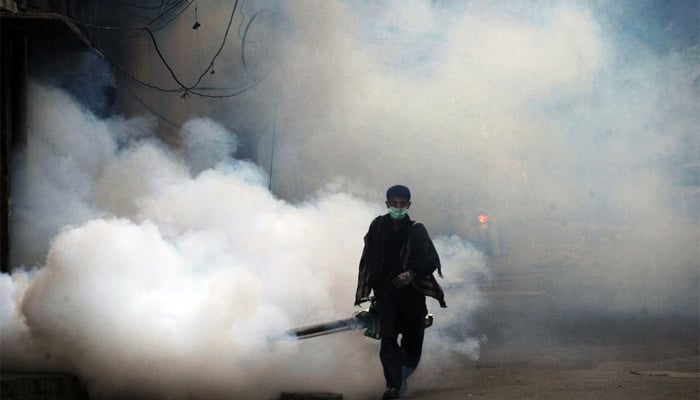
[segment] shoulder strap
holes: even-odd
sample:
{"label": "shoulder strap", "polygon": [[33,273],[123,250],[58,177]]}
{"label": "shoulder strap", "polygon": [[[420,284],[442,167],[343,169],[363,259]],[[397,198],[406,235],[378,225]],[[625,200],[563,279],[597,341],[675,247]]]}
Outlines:
{"label": "shoulder strap", "polygon": [[407,271],[408,262],[410,257],[411,251],[411,236],[412,228],[418,223],[415,221],[411,221],[411,225],[409,229],[407,237],[406,242],[401,252],[402,262],[402,270]]}

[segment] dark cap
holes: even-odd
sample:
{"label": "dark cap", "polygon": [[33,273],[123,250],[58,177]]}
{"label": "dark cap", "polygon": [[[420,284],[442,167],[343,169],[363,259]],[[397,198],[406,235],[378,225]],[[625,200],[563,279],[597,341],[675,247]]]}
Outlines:
{"label": "dark cap", "polygon": [[393,197],[404,198],[402,199],[410,200],[411,196],[410,190],[406,186],[400,185],[394,185],[389,188],[386,193],[386,199],[388,200]]}

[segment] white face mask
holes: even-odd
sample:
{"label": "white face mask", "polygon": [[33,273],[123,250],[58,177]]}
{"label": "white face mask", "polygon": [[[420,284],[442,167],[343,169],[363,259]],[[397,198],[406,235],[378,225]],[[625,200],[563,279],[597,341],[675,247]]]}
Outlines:
{"label": "white face mask", "polygon": [[397,220],[403,219],[406,215],[408,210],[408,208],[401,208],[389,207],[389,213],[391,218]]}

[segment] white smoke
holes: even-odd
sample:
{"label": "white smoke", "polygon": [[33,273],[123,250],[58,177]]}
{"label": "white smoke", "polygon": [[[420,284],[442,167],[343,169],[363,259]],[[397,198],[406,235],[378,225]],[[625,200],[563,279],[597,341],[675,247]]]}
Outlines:
{"label": "white smoke", "polygon": [[[483,301],[474,282],[489,278],[481,257],[462,237],[464,222],[475,208],[487,207],[500,222],[511,268],[534,268],[562,294],[558,305],[567,311],[698,314],[698,197],[677,182],[683,163],[697,162],[698,90],[697,48],[658,52],[641,42],[625,39],[602,11],[607,3],[555,2],[354,2],[309,0],[302,2],[246,2],[246,16],[265,8],[253,29],[279,38],[279,47],[255,53],[256,47],[274,40],[247,36],[248,62],[268,68],[255,74],[269,78],[230,103],[190,100],[188,104],[220,115],[189,120],[182,132],[184,148],[174,152],[153,140],[152,120],[114,117],[105,122],[84,111],[60,91],[35,86],[31,101],[29,144],[19,159],[13,190],[12,275],[1,276],[3,364],[68,370],[86,378],[93,393],[160,397],[269,395],[283,388],[326,389],[353,395],[382,386],[375,343],[348,333],[295,344],[268,344],[261,339],[281,329],[350,315],[361,239],[371,218],[381,212],[381,193],[390,183],[403,182],[415,192],[411,216],[425,222],[443,259],[449,309],[435,309],[437,323],[426,336],[426,367],[452,352],[477,357],[482,336],[469,337],[471,318]],[[272,170],[274,195],[267,190],[269,176],[259,166],[232,157],[244,148]],[[255,148],[249,148],[215,120],[256,137]],[[161,47],[168,55],[184,49],[180,35]],[[235,69],[217,65],[217,77],[238,76]],[[208,9],[213,18],[205,26],[215,28],[225,14]],[[280,63],[254,59],[253,54],[274,54]],[[272,126],[274,141],[258,128]]]}
{"label": "white smoke", "polygon": [[[438,230],[462,235],[473,211],[483,206],[498,218],[510,257],[501,261],[515,268],[551,269],[551,278],[566,291],[578,285],[594,288],[583,295],[595,311],[626,312],[644,307],[656,313],[698,314],[698,242],[700,238],[697,183],[681,182],[697,172],[699,107],[697,46],[658,50],[643,42],[629,39],[627,29],[648,29],[644,21],[610,20],[610,3],[590,4],[567,1],[545,2],[386,2],[370,5],[351,2],[308,1],[305,8],[284,2],[284,15],[289,21],[279,42],[284,61],[273,71],[279,88],[275,191],[288,198],[300,198],[332,177],[352,171],[352,176],[377,191],[396,180],[406,182],[424,206],[415,213]],[[637,9],[634,1],[621,9]],[[697,24],[688,35],[697,35]]]}
{"label": "white smoke", "polygon": [[[40,231],[46,242],[15,241],[16,260],[46,258],[31,270],[18,269],[11,275],[1,276],[2,328],[3,367],[58,370],[79,375],[96,397],[210,398],[252,395],[265,397],[293,388],[340,391],[351,397],[371,388],[365,384],[377,380],[376,342],[350,332],[339,338],[319,339],[314,344],[268,341],[293,327],[351,316],[363,236],[371,219],[382,212],[380,194],[374,204],[337,190],[326,189],[298,205],[281,200],[268,191],[266,176],[256,164],[231,158],[236,137],[210,119],[193,119],[187,125],[185,145],[181,156],[150,140],[139,139],[119,148],[117,139],[130,133],[111,134],[134,123],[121,119],[101,121],[81,109],[63,91],[32,84],[30,96],[33,115],[43,115],[42,124],[32,126],[26,161],[19,171],[31,171],[37,179],[24,181],[23,217],[13,222],[19,231]],[[457,237],[435,239],[452,282],[485,272],[479,253]],[[472,302],[453,303],[442,323],[466,318],[480,306],[477,292],[471,292]],[[470,338],[450,339],[440,338],[441,352],[459,351]],[[478,346],[468,348],[471,356],[478,357]],[[50,225],[43,222],[46,216],[56,216]],[[61,124],[50,121],[60,116]],[[49,205],[42,198],[54,199]]]}
{"label": "white smoke", "polygon": [[185,134],[185,146],[186,150],[185,159],[195,175],[204,170],[213,167],[212,162],[228,159],[235,154],[237,146],[236,140],[236,136],[232,135],[225,129],[211,119],[205,118],[192,120],[185,124],[182,129]]}

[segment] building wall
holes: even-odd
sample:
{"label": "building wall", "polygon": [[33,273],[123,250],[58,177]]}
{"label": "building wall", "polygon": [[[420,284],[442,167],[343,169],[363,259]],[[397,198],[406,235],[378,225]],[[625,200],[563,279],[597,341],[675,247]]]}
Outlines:
{"label": "building wall", "polygon": [[66,52],[89,51],[90,49],[74,26],[69,26],[64,16],[68,15],[72,17],[87,15],[87,2],[73,1],[46,1],[34,1],[2,2],[0,9],[0,54],[2,61],[0,65],[0,272],[9,272],[11,268],[10,264],[12,212],[12,158],[15,151],[20,151],[27,145],[27,80],[39,73],[47,48],[53,49],[54,55]]}

